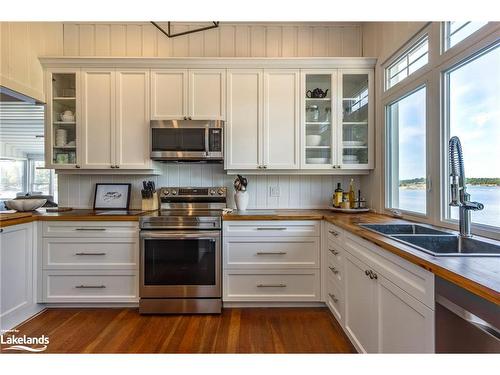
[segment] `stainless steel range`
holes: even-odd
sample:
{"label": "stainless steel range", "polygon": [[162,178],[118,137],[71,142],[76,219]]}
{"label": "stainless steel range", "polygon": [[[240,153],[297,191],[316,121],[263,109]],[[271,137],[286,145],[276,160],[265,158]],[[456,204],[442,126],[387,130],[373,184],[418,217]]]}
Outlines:
{"label": "stainless steel range", "polygon": [[221,268],[222,211],[226,206],[226,187],[182,188],[160,188],[160,210],[150,215],[142,217],[140,223],[140,314],[169,313],[220,313],[222,305]]}

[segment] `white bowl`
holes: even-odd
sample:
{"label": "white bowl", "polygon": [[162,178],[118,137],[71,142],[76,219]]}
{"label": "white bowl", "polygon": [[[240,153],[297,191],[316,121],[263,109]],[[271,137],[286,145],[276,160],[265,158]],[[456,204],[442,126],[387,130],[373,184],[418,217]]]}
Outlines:
{"label": "white bowl", "polygon": [[306,163],[309,164],[325,164],[329,163],[329,158],[323,158],[320,157],[316,158],[306,158]]}
{"label": "white bowl", "polygon": [[306,138],[306,145],[309,146],[319,146],[321,143],[322,139],[321,135],[307,135]]}
{"label": "white bowl", "polygon": [[11,200],[4,202],[7,207],[7,208],[22,212],[32,211],[37,209],[38,208],[43,206],[47,201],[47,199],[14,199],[16,200]]}
{"label": "white bowl", "polygon": [[358,156],[356,155],[343,155],[343,160],[346,161],[356,161],[358,160]]}

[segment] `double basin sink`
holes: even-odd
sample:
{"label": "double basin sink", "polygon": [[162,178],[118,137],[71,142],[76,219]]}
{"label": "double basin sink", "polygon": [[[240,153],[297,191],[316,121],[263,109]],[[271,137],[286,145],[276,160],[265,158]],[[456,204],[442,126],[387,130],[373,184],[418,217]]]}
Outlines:
{"label": "double basin sink", "polygon": [[398,241],[434,256],[500,256],[500,246],[492,243],[472,238],[465,238],[453,233],[432,228],[424,225],[412,224],[359,224],[359,226]]}

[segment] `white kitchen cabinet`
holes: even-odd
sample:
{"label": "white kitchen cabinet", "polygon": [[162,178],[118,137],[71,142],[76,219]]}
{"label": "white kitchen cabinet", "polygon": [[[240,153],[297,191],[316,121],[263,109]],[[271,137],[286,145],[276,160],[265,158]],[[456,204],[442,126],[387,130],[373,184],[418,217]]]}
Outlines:
{"label": "white kitchen cabinet", "polygon": [[33,223],[26,223],[0,228],[0,274],[1,278],[0,283],[1,290],[0,303],[0,315],[1,329],[10,329],[40,311],[41,307],[37,306],[36,301],[36,290],[34,287],[35,262],[36,258],[33,243]]}
{"label": "white kitchen cabinet", "polygon": [[377,309],[376,282],[372,282],[366,274],[370,268],[354,256],[347,254],[345,258],[344,276],[345,288],[345,317],[344,321],[346,333],[359,351],[367,353],[375,353],[378,351],[377,338],[377,322],[376,315]]}
{"label": "white kitchen cabinet", "polygon": [[151,168],[149,144],[149,72],[137,70],[122,71],[87,69],[82,71],[82,97],[81,154],[82,163],[76,168],[89,169],[131,169],[138,170]]}
{"label": "white kitchen cabinet", "polygon": [[82,73],[82,123],[81,130],[82,158],[81,167],[85,169],[109,169],[115,166],[114,162],[115,146],[115,72],[110,70],[84,70]]}
{"label": "white kitchen cabinet", "polygon": [[299,70],[294,69],[262,70],[228,70],[228,103],[227,110],[228,114],[226,144],[226,169],[264,170],[273,169],[283,170],[290,169],[298,169],[300,164],[299,119]]}
{"label": "white kitchen cabinet", "polygon": [[[434,310],[410,294],[415,292],[414,288],[403,289],[412,281],[411,276],[398,265],[391,264],[392,272],[387,268],[387,263],[383,263],[379,256],[373,253],[367,248],[359,247],[355,257],[352,251],[352,242],[346,252],[344,270],[344,292],[345,310],[344,327],[348,336],[359,351],[371,353],[432,353],[434,349]],[[401,278],[394,279],[394,274],[400,274]],[[425,297],[421,299],[429,303]],[[397,282],[405,279],[407,282]],[[389,279],[396,280],[397,284]],[[380,263],[375,262],[380,259]]]}
{"label": "white kitchen cabinet", "polygon": [[227,119],[225,137],[225,169],[256,169],[263,164],[263,155],[261,146],[263,137],[262,131],[263,121],[263,71],[258,69],[256,70],[236,70],[229,70],[227,73]]}
{"label": "white kitchen cabinet", "polygon": [[150,130],[150,105],[149,100],[150,86],[150,79],[148,71],[133,70],[116,72],[116,107],[115,166],[124,169],[147,169],[151,168],[150,150],[150,142],[149,138]]}
{"label": "white kitchen cabinet", "polygon": [[175,120],[189,119],[196,120],[225,120],[225,92],[226,88],[225,77],[225,69],[164,69],[151,71],[151,119],[164,120],[170,119]]}

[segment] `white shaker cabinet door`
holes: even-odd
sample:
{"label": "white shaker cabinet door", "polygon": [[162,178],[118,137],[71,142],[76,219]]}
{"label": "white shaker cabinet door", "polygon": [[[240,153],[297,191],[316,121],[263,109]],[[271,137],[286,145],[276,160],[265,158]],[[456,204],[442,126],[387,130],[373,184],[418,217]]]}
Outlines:
{"label": "white shaker cabinet door", "polygon": [[225,137],[225,169],[258,169],[262,164],[261,146],[262,140],[262,99],[263,89],[262,70],[229,70],[227,77],[227,91],[228,95],[227,106],[227,119]]}
{"label": "white shaker cabinet door", "polygon": [[226,74],[225,70],[207,69],[201,70],[189,70],[189,108],[188,115],[191,120],[225,120],[225,82]]}
{"label": "white shaker cabinet door", "polygon": [[268,169],[295,169],[299,168],[299,156],[300,152],[299,135],[299,70],[291,70],[281,69],[279,70],[266,70],[264,73],[264,144],[264,166]]}
{"label": "white shaker cabinet door", "polygon": [[379,274],[378,276],[377,289],[378,310],[376,315],[378,320],[378,351],[381,353],[434,353],[434,311],[419,301]]}
{"label": "white shaker cabinet door", "polygon": [[188,70],[165,69],[167,70],[161,70],[151,71],[151,119],[182,119],[187,116],[188,110],[187,106],[188,100]]}
{"label": "white shaker cabinet door", "polygon": [[145,71],[135,71],[120,71],[116,73],[117,88],[116,89],[116,147],[116,166],[123,169],[149,169],[151,163],[149,153],[150,149],[149,136],[150,132],[149,115],[149,98],[150,94],[149,83],[149,72]]}
{"label": "white shaker cabinet door", "polygon": [[9,329],[26,319],[35,312],[36,307],[33,287],[34,259],[32,228],[32,223],[15,225],[0,229],[0,293],[0,315],[1,329]]}
{"label": "white shaker cabinet door", "polygon": [[81,138],[82,142],[82,168],[93,169],[110,169],[115,163],[115,145],[114,141],[115,135],[115,72],[103,70],[86,70],[82,72],[82,88],[83,92],[82,99],[82,123],[81,130],[82,134]]}
{"label": "white shaker cabinet door", "polygon": [[353,343],[358,350],[365,353],[376,353],[378,348],[377,345],[376,292],[377,286],[376,282],[368,277],[365,272],[370,269],[368,266],[355,257],[347,253],[346,255],[344,268],[345,302],[345,328],[346,332]]}

